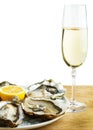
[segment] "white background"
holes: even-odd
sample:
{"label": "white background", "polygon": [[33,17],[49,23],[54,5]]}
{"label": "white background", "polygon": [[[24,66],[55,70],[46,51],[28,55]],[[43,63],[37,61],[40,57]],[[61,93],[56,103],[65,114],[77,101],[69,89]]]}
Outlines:
{"label": "white background", "polygon": [[49,79],[51,78],[58,82],[62,82],[62,84],[71,84],[71,68],[67,67],[62,58],[61,49],[62,22],[63,8],[64,4],[86,4],[87,6],[88,30],[88,54],[85,62],[82,66],[77,69],[77,84],[82,85],[82,84],[89,85],[93,85],[93,8],[92,1],[88,0],[0,0],[0,82],[6,80],[13,83],[22,84],[31,84],[35,82],[40,81],[44,79]]}

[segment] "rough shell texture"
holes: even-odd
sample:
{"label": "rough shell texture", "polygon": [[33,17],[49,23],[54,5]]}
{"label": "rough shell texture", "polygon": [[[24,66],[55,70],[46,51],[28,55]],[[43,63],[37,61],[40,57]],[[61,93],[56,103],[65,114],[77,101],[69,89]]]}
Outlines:
{"label": "rough shell texture", "polygon": [[9,85],[16,85],[14,84],[13,84],[7,81],[4,81],[0,83],[0,87],[1,87]]}
{"label": "rough shell texture", "polygon": [[0,126],[7,127],[15,127],[21,123],[22,123],[22,118],[23,120],[24,115],[21,108],[21,105],[15,104],[11,102],[5,101],[1,101],[0,104]]}
{"label": "rough shell texture", "polygon": [[22,107],[26,114],[27,113],[29,115],[37,115],[42,117],[43,116],[46,118],[50,119],[58,116],[62,114],[63,114],[62,111],[62,109],[56,105],[50,100],[46,99],[34,98],[29,97],[25,98],[25,99],[23,103],[22,102]]}
{"label": "rough shell texture", "polygon": [[[63,105],[67,102],[65,96],[64,97],[65,91],[65,90],[62,85],[62,84],[57,83],[50,79],[51,80],[45,80],[41,82],[39,82],[29,86],[30,87],[25,88],[27,93],[25,98],[22,102],[18,102],[18,101],[15,96],[14,100],[13,98],[13,101],[0,101],[0,127],[14,127],[18,126],[19,127],[24,124],[24,120],[26,119],[26,122],[30,122],[28,120],[28,116],[30,121],[32,120],[31,125],[33,121],[32,118],[38,119],[36,118],[42,119],[42,121],[43,121],[54,118],[63,114],[64,114],[67,107],[66,105]],[[9,85],[15,85],[7,81],[5,81],[0,83],[0,87],[6,86]]]}
{"label": "rough shell texture", "polygon": [[34,84],[29,86],[28,89],[27,97],[28,96],[30,96],[34,98],[45,98],[55,100],[60,98],[64,98],[63,97],[65,93],[65,90],[62,85],[63,84],[57,83],[56,83],[52,80],[44,80],[44,81],[37,83]]}

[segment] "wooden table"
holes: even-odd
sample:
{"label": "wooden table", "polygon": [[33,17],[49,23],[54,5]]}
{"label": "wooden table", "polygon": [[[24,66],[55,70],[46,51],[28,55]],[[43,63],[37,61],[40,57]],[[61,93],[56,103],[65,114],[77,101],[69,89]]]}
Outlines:
{"label": "wooden table", "polygon": [[[77,113],[67,113],[63,116],[65,117],[63,117],[57,121],[49,125],[36,129],[34,130],[93,130],[93,86],[78,86],[76,89],[76,98],[78,101],[85,102],[87,105],[87,109],[85,111]],[[69,98],[71,95],[71,87],[69,86],[65,86],[66,90],[67,88],[66,96]]]}

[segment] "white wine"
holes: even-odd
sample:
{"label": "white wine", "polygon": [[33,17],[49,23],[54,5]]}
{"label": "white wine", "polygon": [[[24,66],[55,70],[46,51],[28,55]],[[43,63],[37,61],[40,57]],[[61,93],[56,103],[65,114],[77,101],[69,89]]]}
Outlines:
{"label": "white wine", "polygon": [[85,28],[64,28],[62,34],[62,48],[63,58],[67,65],[73,67],[77,67],[81,65],[85,60],[87,53],[87,46],[88,42],[87,37],[87,29]]}
{"label": "white wine", "polygon": [[68,112],[78,112],[82,111],[86,109],[86,104],[76,101],[75,99],[76,79],[76,67],[78,67],[83,64],[86,58],[88,45],[88,36],[87,32],[88,28],[87,23],[87,17],[86,12],[87,14],[86,5],[76,5],[72,4],[70,5],[66,5],[64,6],[63,15],[63,21],[62,26],[63,24],[62,41],[62,55],[65,62],[69,67],[71,67],[72,85],[72,95],[71,99],[70,104],[68,107],[67,113]]}

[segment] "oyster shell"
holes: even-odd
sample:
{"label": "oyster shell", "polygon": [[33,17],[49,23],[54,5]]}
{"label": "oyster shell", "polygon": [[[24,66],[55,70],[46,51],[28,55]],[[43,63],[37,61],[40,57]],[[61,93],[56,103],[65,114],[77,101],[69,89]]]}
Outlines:
{"label": "oyster shell", "polygon": [[[16,96],[12,101],[0,101],[0,127],[15,127],[21,124],[22,125],[24,124],[24,120],[29,118],[30,116],[30,119],[35,118],[37,118],[37,116],[44,121],[48,119],[52,119],[65,113],[66,108],[64,108],[68,106],[63,105],[66,103],[66,99],[64,98],[65,90],[62,86],[61,84],[57,83],[50,79],[51,80],[44,80],[42,81],[29,86],[28,88],[27,86],[27,93],[25,99],[21,102],[18,101]],[[14,85],[6,81],[5,81],[1,83],[0,82],[0,87],[10,85]],[[29,122],[28,120],[25,121]]]}
{"label": "oyster shell", "polygon": [[34,115],[44,117],[48,119],[51,119],[60,115],[64,113],[63,112],[61,108],[54,104],[51,100],[46,99],[34,98],[28,97],[26,98],[25,99],[23,103],[22,102],[22,107],[26,114],[30,115]]}
{"label": "oyster shell", "polygon": [[7,81],[4,81],[0,83],[0,87],[11,85],[16,85],[14,84],[13,84]]}
{"label": "oyster shell", "polygon": [[0,126],[7,127],[15,127],[20,124],[22,123],[22,118],[23,120],[24,116],[21,106],[22,105],[17,104],[13,102],[5,101],[1,101],[0,104]]}
{"label": "oyster shell", "polygon": [[41,82],[39,82],[29,86],[28,89],[27,96],[30,96],[34,98],[45,98],[55,100],[60,98],[64,98],[63,97],[65,93],[65,90],[60,83],[56,83],[52,80],[45,80]]}

